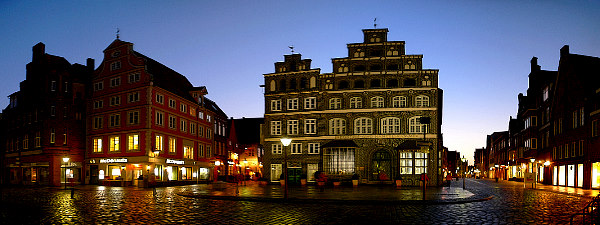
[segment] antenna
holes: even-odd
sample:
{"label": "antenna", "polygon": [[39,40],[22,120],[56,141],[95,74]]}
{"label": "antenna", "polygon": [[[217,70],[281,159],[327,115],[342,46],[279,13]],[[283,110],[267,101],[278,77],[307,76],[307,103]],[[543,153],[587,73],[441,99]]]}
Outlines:
{"label": "antenna", "polygon": [[374,28],[376,29],[377,24],[376,21],[377,18],[374,18]]}
{"label": "antenna", "polygon": [[291,53],[293,54],[294,52],[294,47],[295,46],[291,45],[287,47],[291,49]]}
{"label": "antenna", "polygon": [[120,37],[120,31],[118,27],[116,33],[116,38],[119,39]]}

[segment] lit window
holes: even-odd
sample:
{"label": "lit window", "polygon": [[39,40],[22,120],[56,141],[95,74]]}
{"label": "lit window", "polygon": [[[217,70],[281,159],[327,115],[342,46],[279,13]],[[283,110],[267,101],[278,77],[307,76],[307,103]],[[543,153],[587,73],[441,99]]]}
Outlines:
{"label": "lit window", "polygon": [[155,150],[159,151],[163,151],[163,137],[164,139],[163,135],[156,135],[155,138]]}
{"label": "lit window", "polygon": [[113,152],[120,151],[119,136],[111,136],[109,139],[109,152]]}
{"label": "lit window", "polygon": [[427,161],[428,153],[415,152],[415,174],[427,173]]}
{"label": "lit window", "polygon": [[101,153],[102,151],[102,139],[100,138],[94,138],[93,141],[93,152],[96,153]]}
{"label": "lit window", "polygon": [[170,136],[169,141],[169,152],[171,153],[175,153],[176,149],[176,140],[175,138],[171,138]]}
{"label": "lit window", "polygon": [[184,158],[188,159],[192,159],[194,158],[193,156],[194,154],[193,147],[189,146],[185,146],[184,144],[183,148],[184,154]]}
{"label": "lit window", "polygon": [[139,135],[137,134],[129,134],[128,137],[128,151],[135,151],[139,150]]}
{"label": "lit window", "polygon": [[399,160],[400,172],[402,174],[413,174],[413,163],[412,152],[400,152],[400,162]]}
{"label": "lit window", "polygon": [[324,171],[329,174],[353,174],[355,167],[355,159],[354,155],[355,149],[353,148],[326,148],[323,157],[323,163]]}

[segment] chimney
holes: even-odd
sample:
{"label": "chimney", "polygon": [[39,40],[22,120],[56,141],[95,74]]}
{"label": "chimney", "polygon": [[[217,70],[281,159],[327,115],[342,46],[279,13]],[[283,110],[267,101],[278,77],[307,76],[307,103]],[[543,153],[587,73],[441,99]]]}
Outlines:
{"label": "chimney", "polygon": [[561,57],[565,56],[569,54],[569,45],[564,45],[560,50],[560,55]]}
{"label": "chimney", "polygon": [[538,59],[537,57],[533,57],[530,62],[531,62],[531,72],[533,72],[541,70],[541,68],[538,64]]}
{"label": "chimney", "polygon": [[86,62],[86,66],[89,68],[87,69],[94,70],[95,65],[93,64],[95,64],[95,60],[91,58],[88,58]]}
{"label": "chimney", "polygon": [[41,42],[39,42],[39,43],[34,46],[33,46],[32,50],[33,52],[32,61],[36,61],[43,58],[43,57],[45,53],[45,45]]}

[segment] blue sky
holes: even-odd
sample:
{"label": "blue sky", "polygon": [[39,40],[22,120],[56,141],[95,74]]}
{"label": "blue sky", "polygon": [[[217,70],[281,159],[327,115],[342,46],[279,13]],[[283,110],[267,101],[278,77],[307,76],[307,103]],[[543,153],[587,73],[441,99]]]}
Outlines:
{"label": "blue sky", "polygon": [[[294,45],[297,52],[313,60],[312,67],[331,73],[331,58],[347,56],[346,43],[362,42],[362,29],[373,28],[373,18],[377,18],[378,28],[389,28],[388,40],[406,41],[406,54],[424,54],[423,67],[427,69],[439,69],[439,85],[444,91],[443,125],[444,143],[451,150],[457,150],[468,156],[470,163],[475,148],[484,147],[486,134],[507,129],[509,116],[516,114],[518,93],[526,91],[530,57],[537,56],[542,69],[556,70],[559,58],[559,49],[567,43],[572,53],[600,57],[600,1],[322,1],[35,1],[0,1],[0,44],[0,65],[1,71],[0,96],[7,96],[18,90],[19,82],[25,79],[25,65],[31,61],[31,47],[39,42],[45,43],[47,53],[64,57],[71,63],[85,64],[86,58],[95,58],[97,67],[102,59],[102,52],[115,38],[116,29],[120,28],[122,40],[134,43],[134,49],[158,61],[184,75],[196,86],[206,86],[211,99],[215,100],[230,117],[262,117],[264,112],[263,92],[259,85],[263,84],[263,74],[274,72],[274,62],[283,60],[283,55],[290,53],[287,46]],[[0,97],[0,105],[3,109],[8,103],[8,97]]]}

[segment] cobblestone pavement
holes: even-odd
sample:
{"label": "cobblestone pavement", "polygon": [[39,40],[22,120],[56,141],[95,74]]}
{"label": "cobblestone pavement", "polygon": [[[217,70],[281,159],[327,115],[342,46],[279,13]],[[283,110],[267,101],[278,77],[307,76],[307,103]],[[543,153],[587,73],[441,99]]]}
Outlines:
{"label": "cobblestone pavement", "polygon": [[[76,187],[74,198],[71,200],[70,191],[57,188],[1,188],[0,201],[0,224],[363,224],[367,223],[390,224],[567,224],[572,214],[584,207],[597,192],[587,190],[580,193],[573,193],[554,187],[541,187],[535,190],[523,188],[523,183],[500,181],[466,179],[467,192],[461,192],[463,182],[454,182],[448,193],[457,193],[470,201],[462,202],[454,202],[455,198],[438,201],[429,201],[425,204],[388,204],[392,200],[399,202],[415,200],[393,197],[383,200],[383,196],[404,191],[408,195],[422,194],[409,188],[397,190],[393,187],[358,187],[360,193],[374,192],[371,196],[379,196],[371,204],[352,204],[365,199],[358,197],[349,200],[344,204],[323,204],[320,199],[326,198],[344,199],[358,193],[351,187],[336,190],[330,187],[319,194],[294,193],[302,189],[292,189],[290,197],[314,199],[303,203],[271,201],[238,201],[195,198],[183,196],[184,193],[230,196],[235,185],[219,191],[209,191],[210,186],[196,185],[156,188],[156,195],[152,189],[88,186]],[[273,185],[261,188],[251,185],[245,188],[240,186],[240,197],[256,196],[277,197],[281,195],[280,187]],[[485,201],[475,201],[480,196],[494,196],[490,199]],[[443,195],[428,196],[437,200],[441,199]],[[255,193],[261,189],[265,193]]]}

